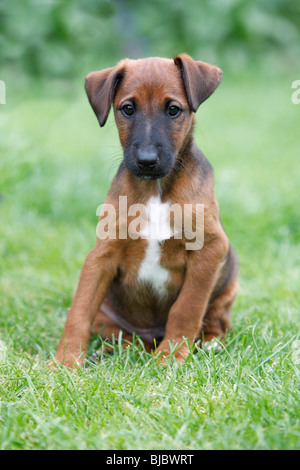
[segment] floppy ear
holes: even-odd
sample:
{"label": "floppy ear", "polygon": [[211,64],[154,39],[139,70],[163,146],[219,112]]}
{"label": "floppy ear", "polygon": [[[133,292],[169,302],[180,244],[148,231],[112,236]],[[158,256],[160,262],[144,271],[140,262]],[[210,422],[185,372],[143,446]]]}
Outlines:
{"label": "floppy ear", "polygon": [[101,127],[105,125],[110,109],[111,105],[118,87],[124,75],[125,67],[120,64],[114,67],[105,69],[101,71],[90,72],[85,79],[85,87],[89,101],[99,121]]}
{"label": "floppy ear", "polygon": [[182,78],[186,92],[189,105],[192,111],[196,112],[200,104],[208,98],[215,90],[221,81],[222,75],[222,70],[215,66],[199,61],[194,61],[188,54],[179,54],[174,59],[175,64],[180,68]]}

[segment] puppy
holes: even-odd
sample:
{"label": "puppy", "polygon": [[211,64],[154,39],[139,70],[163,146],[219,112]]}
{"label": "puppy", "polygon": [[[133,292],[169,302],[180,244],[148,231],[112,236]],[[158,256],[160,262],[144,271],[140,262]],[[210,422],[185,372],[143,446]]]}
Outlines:
{"label": "puppy", "polygon": [[134,60],[124,59],[114,67],[90,73],[86,79],[86,93],[101,126],[105,124],[112,104],[120,139],[124,152],[124,158],[108,192],[99,220],[96,245],[88,255],[82,268],[79,281],[56,354],[56,360],[68,366],[83,364],[91,333],[99,333],[106,339],[117,338],[121,330],[124,342],[131,342],[133,332],[143,340],[147,351],[156,348],[154,353],[163,362],[171,352],[180,363],[187,358],[194,340],[209,341],[216,337],[222,338],[230,327],[230,310],[237,292],[237,259],[220,222],[218,206],[214,192],[213,169],[193,139],[194,115],[198,108],[215,90],[220,83],[222,72],[218,67],[194,59],[183,53],[172,59],[154,58]]}

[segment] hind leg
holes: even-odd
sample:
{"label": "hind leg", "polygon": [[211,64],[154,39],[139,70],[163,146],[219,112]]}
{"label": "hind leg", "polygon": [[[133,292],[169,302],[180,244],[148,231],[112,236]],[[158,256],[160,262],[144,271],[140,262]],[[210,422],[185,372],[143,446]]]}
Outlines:
{"label": "hind leg", "polygon": [[203,320],[203,323],[200,334],[200,339],[205,343],[210,341],[214,338],[223,338],[231,326],[230,314],[230,310],[236,296],[238,289],[238,284],[237,279],[234,279],[209,305]]}

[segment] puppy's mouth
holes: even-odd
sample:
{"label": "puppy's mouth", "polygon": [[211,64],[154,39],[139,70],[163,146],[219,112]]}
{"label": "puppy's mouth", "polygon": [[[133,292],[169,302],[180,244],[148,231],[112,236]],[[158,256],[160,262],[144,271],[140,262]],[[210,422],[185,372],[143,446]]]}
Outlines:
{"label": "puppy's mouth", "polygon": [[135,166],[128,165],[126,164],[127,167],[130,172],[136,177],[143,180],[154,180],[162,178],[168,174],[171,170],[173,168],[154,168],[152,171],[148,170],[141,170],[139,167]]}
{"label": "puppy's mouth", "polygon": [[154,180],[159,178],[158,176],[150,175],[140,175],[139,178],[145,180]]}
{"label": "puppy's mouth", "polygon": [[155,162],[144,161],[142,162],[136,158],[132,158],[132,156],[127,156],[125,153],[125,163],[127,168],[133,176],[143,180],[154,180],[162,178],[168,174],[172,170],[174,157],[172,156],[162,159],[158,157]]}

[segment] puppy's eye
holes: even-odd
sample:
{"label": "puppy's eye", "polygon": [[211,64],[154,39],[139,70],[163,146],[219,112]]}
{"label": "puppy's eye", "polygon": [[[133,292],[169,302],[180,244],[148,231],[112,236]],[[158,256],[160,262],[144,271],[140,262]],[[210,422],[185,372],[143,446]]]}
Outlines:
{"label": "puppy's eye", "polygon": [[123,114],[125,114],[127,116],[132,116],[134,113],[134,107],[131,105],[127,104],[123,106],[122,109]]}
{"label": "puppy's eye", "polygon": [[173,105],[168,108],[168,112],[169,116],[174,117],[178,116],[180,114],[181,110],[178,106]]}

